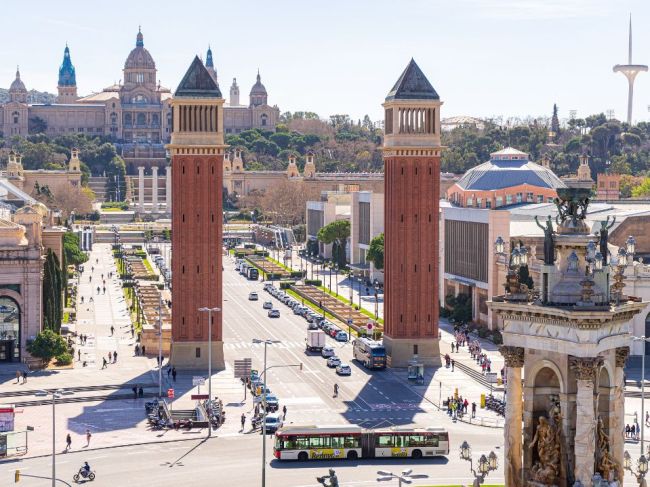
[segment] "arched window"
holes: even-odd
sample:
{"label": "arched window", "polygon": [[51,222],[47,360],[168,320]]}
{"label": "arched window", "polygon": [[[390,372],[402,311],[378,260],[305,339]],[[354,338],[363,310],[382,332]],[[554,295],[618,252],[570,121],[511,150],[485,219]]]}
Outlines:
{"label": "arched window", "polygon": [[137,116],[137,125],[142,126],[146,125],[146,117],[144,113],[138,113]]}
{"label": "arched window", "polygon": [[14,124],[18,124],[19,122],[19,113],[16,111],[12,113],[13,121]]}
{"label": "arched window", "polygon": [[117,114],[115,113],[111,113],[110,118],[111,121],[111,125],[116,125],[117,123]]}
{"label": "arched window", "polygon": [[261,117],[261,126],[265,126],[267,125],[268,117],[266,114],[262,114]]}
{"label": "arched window", "polygon": [[6,296],[0,296],[0,322],[2,325],[0,328],[0,362],[16,361],[20,361],[21,310],[17,302],[13,299]]}
{"label": "arched window", "polygon": [[124,125],[127,126],[131,126],[133,122],[131,113],[126,113],[124,116]]}
{"label": "arched window", "polygon": [[142,84],[143,82],[144,84],[144,74],[142,73],[137,73],[136,76],[136,83]]}

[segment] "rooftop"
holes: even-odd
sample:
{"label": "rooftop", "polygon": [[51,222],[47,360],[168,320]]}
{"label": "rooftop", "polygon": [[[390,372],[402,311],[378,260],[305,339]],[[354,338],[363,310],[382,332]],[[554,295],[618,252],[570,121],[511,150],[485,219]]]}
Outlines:
{"label": "rooftop", "polygon": [[409,63],[387,96],[386,101],[399,99],[412,100],[419,100],[430,99],[439,100],[439,96],[433,87],[415,61],[412,58]]}

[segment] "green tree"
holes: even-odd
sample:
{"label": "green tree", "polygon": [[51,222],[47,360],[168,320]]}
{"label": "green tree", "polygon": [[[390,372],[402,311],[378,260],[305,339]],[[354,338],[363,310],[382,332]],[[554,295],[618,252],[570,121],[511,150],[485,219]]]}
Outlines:
{"label": "green tree", "polygon": [[43,290],[43,304],[44,326],[58,333],[60,329],[61,322],[63,317],[63,305],[62,301],[63,289],[62,271],[56,254],[50,249],[48,249],[44,265]]}
{"label": "green tree", "polygon": [[124,201],[126,198],[126,169],[125,162],[121,157],[116,155],[105,167],[105,173],[108,178],[106,186],[107,195],[111,201]]}
{"label": "green tree", "polygon": [[35,339],[27,344],[27,350],[32,356],[43,359],[45,362],[49,363],[52,358],[67,352],[67,346],[66,342],[62,336],[50,329],[45,329],[38,334]]}
{"label": "green tree", "polygon": [[381,233],[373,238],[370,243],[368,251],[366,258],[373,263],[374,267],[380,270],[384,268],[384,233]]}
{"label": "green tree", "polygon": [[350,235],[350,224],[349,220],[336,220],[321,228],[317,235],[319,241],[325,244],[332,244],[337,250],[335,255],[333,255],[333,259],[340,267],[344,267],[346,264],[346,252],[347,240]]}
{"label": "green tree", "polygon": [[645,198],[650,196],[650,177],[645,177],[642,182],[638,185],[632,188],[631,193],[633,197],[638,198]]}
{"label": "green tree", "polygon": [[555,134],[554,139],[555,142],[559,139],[560,129],[560,125],[558,115],[558,109],[556,104],[554,104],[553,107],[553,113],[551,123],[551,131]]}
{"label": "green tree", "polygon": [[282,149],[287,149],[291,141],[292,137],[289,133],[285,132],[277,132],[270,136],[269,140],[274,143]]}
{"label": "green tree", "polygon": [[39,134],[47,132],[47,122],[43,119],[37,116],[33,117],[30,117],[28,121],[28,129],[30,134]]}

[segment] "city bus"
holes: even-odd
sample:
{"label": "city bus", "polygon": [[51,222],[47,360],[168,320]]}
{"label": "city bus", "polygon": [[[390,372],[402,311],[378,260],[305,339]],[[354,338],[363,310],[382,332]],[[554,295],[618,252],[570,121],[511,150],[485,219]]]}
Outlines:
{"label": "city bus", "polygon": [[249,280],[253,280],[257,281],[259,277],[259,273],[258,269],[254,267],[250,267],[247,271],[247,277]]}
{"label": "city bus", "polygon": [[386,351],[382,342],[376,341],[363,337],[353,340],[353,358],[364,365],[366,368],[373,369],[381,369],[386,367]]}
{"label": "city bus", "polygon": [[279,460],[293,460],[306,461],[310,459],[346,459],[355,460],[361,458],[412,458],[417,459],[425,457],[445,456],[449,455],[449,433],[443,428],[433,428],[394,427],[386,429],[364,429],[356,425],[343,426],[290,426],[279,429],[275,434],[274,457]]}

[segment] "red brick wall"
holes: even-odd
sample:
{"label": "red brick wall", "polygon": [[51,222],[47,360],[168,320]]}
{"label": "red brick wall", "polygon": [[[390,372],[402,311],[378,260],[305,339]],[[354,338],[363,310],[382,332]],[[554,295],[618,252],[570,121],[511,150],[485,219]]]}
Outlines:
{"label": "red brick wall", "polygon": [[[173,248],[172,271],[172,341],[208,341],[208,314],[197,312],[200,307],[222,307],[222,179],[223,155],[173,155],[172,160],[172,244]],[[213,313],[212,340],[222,340],[222,313]]]}
{"label": "red brick wall", "polygon": [[439,213],[440,177],[440,158],[425,156],[392,156],[385,159],[385,335],[394,338],[432,338],[438,336]]}

